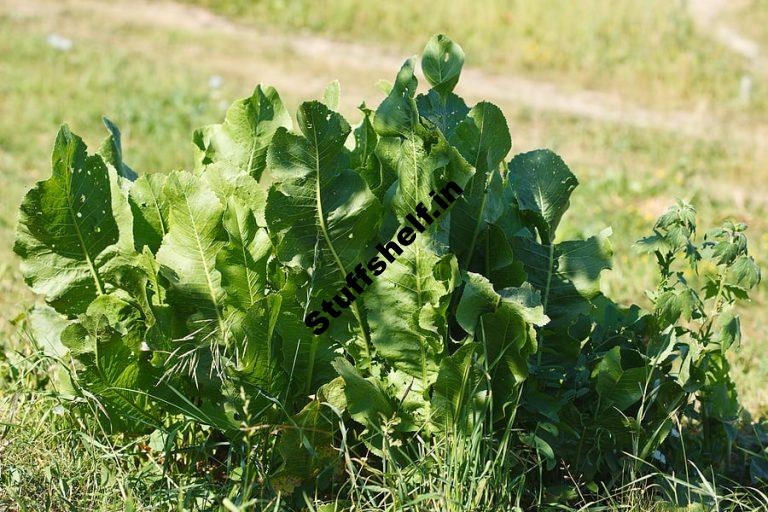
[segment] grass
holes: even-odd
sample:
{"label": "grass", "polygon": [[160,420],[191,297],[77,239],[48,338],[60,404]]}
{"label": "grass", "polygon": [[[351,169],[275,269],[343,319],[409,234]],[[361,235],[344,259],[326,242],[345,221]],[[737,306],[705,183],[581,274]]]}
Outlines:
{"label": "grass", "polygon": [[729,21],[740,30],[748,37],[759,42],[763,50],[768,44],[768,31],[764,30],[768,22],[768,1],[764,0],[740,0],[731,14]]}
{"label": "grass", "polygon": [[[63,510],[70,506],[85,510],[118,510],[118,504],[125,495],[125,489],[121,488],[122,478],[116,478],[115,472],[121,467],[116,464],[105,464],[105,452],[95,440],[94,423],[79,421],[69,416],[51,388],[46,370],[48,363],[36,353],[27,350],[25,356],[6,351],[2,362],[6,370],[3,379],[4,386],[14,385],[20,392],[10,392],[11,387],[6,387],[2,406],[3,420],[0,447],[0,508],[7,510]],[[92,491],[100,488],[104,490],[103,495]]]}
{"label": "grass", "polygon": [[[0,510],[81,510],[110,512],[142,510],[215,510],[243,512],[251,510],[279,511],[288,510],[285,498],[249,494],[247,490],[260,489],[261,468],[243,468],[239,452],[216,458],[221,444],[190,425],[168,436],[154,435],[108,441],[92,418],[71,412],[51,389],[50,371],[57,363],[34,351],[23,359],[11,358],[2,382],[23,392],[12,394],[11,414],[4,416],[3,441],[0,445]],[[401,510],[410,511],[519,510],[521,493],[531,475],[520,468],[536,468],[537,461],[529,454],[504,451],[507,434],[494,444],[477,429],[472,436],[438,442],[421,440],[415,454],[403,454],[394,443],[386,445],[383,464],[372,464],[364,459],[353,458],[353,451],[341,446],[341,459],[351,478],[337,488],[337,500],[308,495],[303,500],[307,511],[328,512],[355,504],[355,511]],[[768,511],[768,496],[765,489],[742,487],[729,491],[718,490],[716,481],[691,466],[689,476],[664,474],[651,467],[641,479],[622,469],[612,490],[596,488],[574,479],[571,486],[540,493],[539,510],[564,510],[561,501],[567,497],[573,510],[671,511],[676,510]]]}
{"label": "grass", "polygon": [[[556,80],[571,87],[613,91],[656,106],[692,108],[704,106],[746,112],[768,108],[764,95],[756,94],[748,105],[738,104],[739,79],[748,72],[748,64],[697,31],[686,9],[686,2],[657,0],[617,0],[608,5],[598,0],[485,1],[480,9],[475,1],[461,0],[437,7],[431,2],[420,0],[409,2],[407,10],[372,0],[332,0],[328,2],[269,0],[254,2],[246,0],[189,0],[241,21],[288,30],[301,30],[354,41],[370,41],[386,45],[400,51],[412,51],[423,43],[425,33],[445,32],[462,44],[474,65],[480,65],[501,74],[513,73]],[[758,86],[765,92],[765,82]]]}
{"label": "grass", "polygon": [[[373,85],[378,78],[392,79],[394,68],[375,76],[298,55],[287,48],[212,30],[197,32],[162,25],[153,26],[107,17],[76,3],[0,11],[0,186],[5,194],[0,213],[0,510],[114,510],[175,509],[181,505],[205,507],[213,494],[228,493],[219,479],[221,466],[233,477],[258,481],[258,475],[243,475],[220,460],[215,467],[185,472],[185,463],[214,454],[216,442],[194,428],[179,434],[170,459],[161,439],[137,439],[110,446],[91,419],[74,415],[61,406],[66,387],[50,361],[19,327],[34,298],[26,291],[11,251],[17,207],[25,190],[48,174],[50,149],[59,124],[66,121],[93,147],[105,136],[99,116],[107,115],[122,127],[127,162],[142,173],[191,166],[191,129],[220,119],[229,100],[246,94],[261,80],[275,84],[295,109],[295,98],[320,96],[323,85],[338,76],[349,97],[365,97],[372,105],[380,97]],[[446,29],[480,65],[585,87],[628,92],[633,99],[659,107],[705,105],[741,118],[748,129],[765,107],[757,93],[748,109],[734,101],[739,77],[747,65],[695,31],[675,2],[654,2],[653,8],[622,1],[609,9],[597,1],[581,3],[590,16],[569,16],[555,0],[511,4],[491,1],[478,17],[468,17],[469,2],[457,2],[444,11],[416,1],[405,10],[371,2],[354,10],[350,1],[334,0],[329,8],[307,2],[217,3],[216,8],[246,20],[261,20],[281,29],[299,28],[356,40],[383,41],[416,53],[429,33]],[[582,182],[563,226],[563,236],[577,235],[573,226],[589,225],[587,232],[613,226],[614,268],[604,283],[607,293],[621,300],[643,301],[642,292],[654,278],[652,262],[637,255],[630,245],[649,230],[654,218],[680,194],[697,205],[704,227],[731,216],[749,222],[753,255],[768,268],[768,202],[763,183],[768,151],[738,138],[698,139],[662,131],[605,123],[503,103],[513,137],[513,152],[548,146],[562,154]],[[449,488],[471,501],[493,490],[513,497],[515,483],[496,474],[461,485],[460,475],[440,480],[449,460],[474,453],[451,467],[482,476],[482,468],[471,466],[481,446],[423,446],[430,476],[414,487],[402,487],[396,467],[350,482],[363,510],[377,510],[396,503],[409,510],[452,509],[437,498]],[[750,414],[768,415],[767,312],[765,286],[742,314],[746,341],[734,361],[739,392]],[[600,504],[610,509],[671,510],[671,506],[652,500],[658,489],[630,480],[618,496],[604,496]],[[700,478],[694,488],[724,510],[745,509],[765,497],[748,489],[718,497]],[[56,51],[46,43],[46,36],[58,31],[75,42],[71,52]],[[576,507],[590,504],[589,490],[573,485]],[[343,112],[354,120],[354,105],[342,102]],[[209,87],[211,76],[223,77],[222,88]]]}

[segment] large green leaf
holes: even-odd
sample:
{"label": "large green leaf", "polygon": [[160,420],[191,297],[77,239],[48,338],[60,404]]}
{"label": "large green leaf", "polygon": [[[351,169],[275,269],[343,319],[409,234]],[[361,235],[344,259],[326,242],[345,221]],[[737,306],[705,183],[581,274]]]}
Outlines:
{"label": "large green leaf", "polygon": [[362,122],[353,132],[355,142],[355,146],[351,156],[351,164],[365,180],[373,194],[381,201],[396,178],[395,162],[399,156],[400,141],[399,137],[379,137],[373,126],[373,112],[361,104],[360,109],[364,115]]}
{"label": "large green leaf", "polygon": [[339,80],[333,80],[325,89],[323,95],[323,102],[329,109],[334,110],[338,110],[341,93],[341,86]]}
{"label": "large green leaf", "polygon": [[438,92],[431,90],[427,93],[418,95],[416,98],[419,114],[442,132],[445,137],[450,139],[461,122],[465,120],[468,113],[469,109],[464,100],[460,97],[452,93],[442,97]]}
{"label": "large green leaf", "polygon": [[317,397],[309,403],[287,423],[276,447],[284,462],[271,480],[272,485],[282,492],[291,493],[305,482],[311,482],[336,461],[340,461],[342,455],[334,447],[334,437],[339,428],[341,410],[345,407],[344,390],[345,386],[342,378],[338,378],[318,390]]}
{"label": "large green leaf", "polygon": [[146,321],[151,324],[157,308],[165,303],[166,289],[159,276],[160,268],[154,256],[148,248],[144,247],[143,252],[120,258],[115,264],[111,266],[107,275],[110,282],[117,289],[112,293],[124,293],[128,295],[132,303],[143,312]]}
{"label": "large green leaf", "polygon": [[496,289],[502,289],[510,287],[518,287],[526,281],[526,275],[522,263],[515,257],[512,247],[507,238],[503,229],[496,224],[488,224],[478,237],[472,259],[468,264],[470,270],[486,276],[493,284]]}
{"label": "large green leaf", "polygon": [[305,325],[303,316],[287,309],[281,315],[278,329],[283,340],[281,346],[283,366],[288,382],[286,393],[292,402],[305,400],[321,385],[329,381],[334,375],[331,363],[338,354],[338,345],[330,335],[316,336]]}
{"label": "large green leaf", "polygon": [[392,418],[395,410],[395,406],[376,380],[371,378],[367,379],[362,376],[357,369],[344,359],[338,359],[333,363],[335,368],[344,381],[344,390],[348,411],[354,420],[365,426],[373,433],[379,432],[383,421]]}
{"label": "large green leaf", "polygon": [[713,330],[715,339],[721,350],[724,353],[732,346],[739,344],[741,339],[741,327],[739,315],[735,313],[734,309],[732,306],[723,310],[715,319],[713,323]]}
{"label": "large green leaf", "polygon": [[223,224],[229,240],[216,257],[216,269],[220,272],[222,285],[227,294],[227,303],[245,311],[264,296],[267,283],[267,262],[272,253],[272,245],[266,230],[258,227],[254,212],[235,198],[230,198],[223,216]]}
{"label": "large green leaf", "polygon": [[96,296],[105,292],[104,266],[115,253],[105,249],[118,242],[120,235],[113,214],[109,171],[99,155],[88,156],[84,142],[64,125],[58,133],[52,157],[52,178],[40,182],[26,195],[21,208],[14,251],[22,258],[21,268],[27,284],[37,293],[45,296],[47,301],[59,312],[69,314],[82,313]]}
{"label": "large green leaf", "polygon": [[224,123],[204,127],[195,132],[194,141],[199,151],[199,165],[204,168],[215,166],[223,169],[224,174],[234,177],[243,174],[248,174],[258,180],[265,169],[267,148],[276,130],[281,127],[290,129],[292,124],[291,118],[275,89],[258,85],[251,96],[234,102],[227,111]]}
{"label": "large green leaf", "polygon": [[89,306],[86,313],[91,318],[101,318],[105,319],[107,326],[122,337],[121,342],[127,348],[138,354],[142,349],[142,342],[146,329],[147,324],[144,320],[144,315],[140,305],[133,301],[130,296],[120,291],[115,292],[97,297]]}
{"label": "large green leaf", "polygon": [[241,405],[247,406],[249,416],[254,417],[274,419],[274,404],[278,401],[283,404],[287,404],[286,392],[288,381],[281,362],[281,345],[277,330],[277,325],[283,313],[282,306],[282,297],[278,295],[270,295],[257,301],[246,311],[237,311],[232,314],[240,316],[238,333],[242,335],[234,341],[235,346],[233,364],[227,375],[233,399],[237,404],[241,402],[240,387],[246,391],[247,401]]}
{"label": "large green leaf", "polygon": [[551,244],[554,240],[556,230],[563,215],[570,205],[570,194],[578,184],[577,180],[559,156],[548,150],[537,150],[515,156],[509,164],[509,184],[513,187],[519,208],[525,214],[529,216],[539,232],[543,244]]}
{"label": "large green leaf", "polygon": [[221,274],[215,267],[217,256],[225,244],[221,222],[223,211],[223,207],[214,193],[192,174],[185,172],[175,172],[169,175],[164,191],[169,205],[169,224],[168,231],[157,254],[157,260],[161,267],[161,271],[171,284],[169,299],[180,305],[197,309],[202,312],[206,319],[217,319],[220,329],[223,325],[220,308],[225,293],[221,285]]}
{"label": "large green leaf", "polygon": [[483,186],[491,172],[498,171],[499,166],[511,149],[511,140],[506,120],[500,109],[494,104],[487,102],[481,102],[470,109],[466,117],[457,126],[453,135],[449,140],[459,151],[462,155],[476,170],[475,178],[481,177],[477,184]]}
{"label": "large green leaf", "polygon": [[459,78],[464,60],[464,54],[461,47],[442,34],[431,37],[424,50],[421,63],[424,75],[432,86],[428,93],[420,95],[416,98],[419,114],[431,122],[449,139],[453,136],[454,130],[466,117],[469,110],[463,99],[452,92]]}
{"label": "large green leaf", "polygon": [[[417,135],[413,134],[401,142],[396,167],[397,181],[392,185],[391,209],[398,221],[403,222],[406,216],[415,212],[419,204],[424,204],[434,221],[442,221],[449,218],[443,208],[433,200],[432,194],[440,192],[450,181],[463,188],[472,175],[472,169],[453,147],[438,133],[437,140],[433,140],[428,143]],[[451,188],[449,195],[455,200],[460,196]],[[440,236],[439,230],[433,227],[434,232]],[[449,207],[453,205],[444,201]],[[440,238],[446,238],[443,233]]]}
{"label": "large green leaf", "polygon": [[149,392],[155,389],[158,377],[157,372],[148,362],[145,354],[137,352],[124,342],[124,334],[110,327],[107,317],[97,313],[100,308],[90,308],[93,314],[82,318],[80,322],[69,325],[62,334],[62,341],[82,366],[77,372],[78,384],[94,402],[95,410],[104,413],[107,420],[107,426],[116,431],[139,432],[161,425],[159,411],[150,398]]}
{"label": "large green leaf", "polygon": [[274,181],[269,193],[266,214],[267,223],[277,242],[277,255],[284,261],[293,261],[324,275],[325,281],[338,279],[333,273],[345,273],[346,267],[358,260],[375,231],[381,207],[360,176],[348,168],[348,156],[343,144],[351,129],[344,119],[318,102],[304,103],[299,110],[298,120],[302,135],[293,135],[282,129],[276,133],[269,151],[269,165]]}
{"label": "large green leaf", "polygon": [[[301,135],[294,135],[280,128],[274,137],[268,153],[269,168],[274,181],[269,193],[265,214],[270,233],[275,243],[277,257],[286,264],[299,265],[310,272],[311,277],[306,294],[309,299],[306,312],[320,309],[321,300],[331,300],[343,285],[347,273],[353,270],[377,232],[381,207],[361,176],[349,168],[349,155],[344,145],[351,128],[342,117],[317,101],[302,104],[297,117]],[[363,317],[355,301],[350,307],[357,323],[360,336],[367,337]],[[366,340],[364,350],[368,349]]]}
{"label": "large green leaf", "polygon": [[464,53],[461,47],[442,34],[436,34],[429,40],[423,51],[421,63],[424,74],[434,90],[443,95],[450,94],[458,82],[464,61]]}
{"label": "large green leaf", "polygon": [[417,129],[419,118],[418,109],[414,97],[418,82],[414,73],[415,58],[410,58],[403,64],[397,76],[394,84],[389,94],[376,111],[374,119],[374,129],[381,136],[399,136],[408,137]]}
{"label": "large green leaf", "polygon": [[[311,284],[313,278],[305,270],[290,268],[286,270],[285,279],[280,289],[281,305],[279,320],[275,327],[282,341],[280,348],[281,358],[284,371],[287,377],[287,383],[284,395],[292,403],[298,401],[302,403],[320,386],[328,382],[336,375],[331,365],[334,358],[338,356],[341,344],[349,342],[350,324],[355,319],[342,317],[333,320],[329,331],[321,335],[315,335],[303,322],[308,309],[309,300],[319,300],[312,296],[314,289]],[[350,352],[355,347],[345,346]]]}
{"label": "large green leaf", "polygon": [[478,243],[488,226],[504,214],[506,206],[503,201],[502,178],[499,172],[499,166],[511,148],[511,142],[506,121],[501,111],[494,105],[483,102],[472,108],[467,117],[457,127],[450,141],[459,151],[464,158],[475,169],[475,173],[469,181],[462,196],[452,208],[451,219],[451,247],[456,254],[462,269],[468,269],[476,250],[480,249]]}
{"label": "large green leaf", "polygon": [[609,241],[610,229],[606,229],[597,235],[584,240],[565,241],[558,244],[543,245],[526,236],[514,236],[511,241],[515,256],[523,265],[528,277],[528,281],[540,292],[545,311],[552,321],[551,329],[568,324],[579,315],[589,313],[591,306],[589,301],[600,293],[599,276],[602,270],[610,269],[612,252]]}
{"label": "large green leaf", "polygon": [[[389,192],[391,196],[388,201],[396,220],[402,222],[406,215],[412,214],[420,203],[426,207],[434,219],[445,219],[444,211],[433,203],[432,193],[438,192],[451,181],[463,188],[472,176],[473,169],[445,137],[441,132],[424,126],[420,122],[414,97],[417,82],[414,75],[413,62],[409,60],[399,72],[393,90],[376,111],[374,126],[377,133],[385,139],[396,137],[400,139],[390,143],[389,149],[382,159],[383,164],[394,167],[396,180]],[[392,235],[391,231],[385,230],[385,235]],[[389,220],[390,229],[395,220]]]}
{"label": "large green leaf", "polygon": [[483,348],[482,354],[485,358],[486,370],[491,376],[494,403],[496,407],[501,407],[514,396],[515,386],[527,378],[529,373],[528,359],[537,350],[537,337],[535,327],[544,326],[549,320],[541,303],[539,293],[528,284],[518,288],[507,288],[497,293],[488,279],[479,274],[467,273],[463,293],[456,312],[457,321]]}
{"label": "large green leaf", "polygon": [[130,181],[134,181],[138,178],[138,174],[124,162],[123,157],[121,135],[120,130],[112,121],[105,117],[101,118],[110,135],[103,142],[99,152],[103,159],[117,170],[118,175]]}
{"label": "large green leaf", "polygon": [[66,354],[68,349],[61,343],[61,335],[63,331],[71,322],[65,317],[59,314],[51,307],[44,305],[36,305],[29,313],[28,319],[30,333],[34,341],[43,351],[47,356],[54,357],[62,357]]}
{"label": "large green leaf", "polygon": [[462,292],[461,300],[456,312],[457,320],[464,330],[472,335],[476,333],[483,315],[507,308],[512,310],[525,321],[531,325],[544,326],[549,320],[544,311],[539,292],[527,283],[518,288],[509,287],[497,292],[485,276],[470,272],[465,274],[464,280],[466,284]]}
{"label": "large green leaf", "polygon": [[452,255],[439,256],[434,249],[434,241],[423,235],[404,249],[403,253],[375,282],[365,296],[365,302],[372,341],[379,355],[395,368],[419,380],[421,389],[427,389],[436,376],[439,365],[439,359],[444,350],[447,339],[447,308],[458,277],[456,261]]}
{"label": "large green leaf", "polygon": [[730,374],[730,364],[724,352],[717,351],[707,353],[699,363],[697,370],[704,372],[704,381],[698,397],[701,404],[701,414],[706,418],[712,418],[724,422],[734,422],[738,417],[740,406],[736,386]]}
{"label": "large green leaf", "polygon": [[596,367],[594,373],[596,380],[596,390],[601,399],[602,407],[615,407],[623,411],[641,399],[649,390],[649,377],[651,373],[651,368],[647,366],[623,369],[620,347],[615,347],[604,355]]}

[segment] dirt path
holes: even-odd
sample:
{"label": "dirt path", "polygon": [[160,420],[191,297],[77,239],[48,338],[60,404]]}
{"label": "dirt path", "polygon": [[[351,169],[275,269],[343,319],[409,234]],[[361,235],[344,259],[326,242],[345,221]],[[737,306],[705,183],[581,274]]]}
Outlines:
{"label": "dirt path", "polygon": [[[391,78],[402,63],[402,58],[388,53],[380,48],[364,44],[339,42],[308,35],[285,35],[238,24],[200,8],[165,0],[153,1],[142,0],[127,2],[121,0],[106,2],[90,0],[70,0],[54,2],[50,0],[29,0],[12,8],[18,12],[60,20],[65,16],[77,15],[107,20],[113,25],[128,24],[144,27],[227,37],[235,41],[240,48],[257,48],[262,55],[276,50],[285,51],[310,65],[291,67],[292,81],[304,83],[318,83],[317,68],[344,69],[347,76],[355,74]],[[468,68],[462,76],[461,91],[471,98],[485,98],[498,103],[523,105],[539,111],[551,111],[601,121],[671,131],[692,136],[713,136],[713,127],[722,126],[723,121],[704,111],[665,111],[642,108],[619,96],[603,92],[565,89],[554,83],[535,80],[520,76],[491,74],[477,69]],[[267,62],[255,54],[252,65],[259,66],[259,81],[279,82],[279,74],[285,75],[283,63]],[[244,62],[236,60],[234,55],[209,55],[223,63],[229,62],[235,72],[243,73]],[[10,4],[10,0],[0,0],[0,4]],[[357,87],[353,78],[351,92]],[[349,82],[342,80],[344,86],[349,87]]]}
{"label": "dirt path", "polygon": [[729,7],[729,0],[689,0],[688,4],[691,15],[702,31],[713,35],[715,39],[736,54],[748,59],[757,71],[768,71],[768,58],[761,52],[760,45],[754,41],[742,35],[721,21],[721,16]]}
{"label": "dirt path", "polygon": [[[496,75],[470,68],[462,74],[461,86],[470,96],[490,99],[502,103],[518,103],[538,110],[553,111],[596,120],[627,124],[644,128],[656,128],[702,136],[702,127],[712,123],[703,112],[653,111],[635,106],[614,95],[593,91],[571,91],[562,89],[555,84],[512,75]],[[391,77],[403,62],[403,57],[389,54],[374,46],[336,41],[314,36],[302,35],[263,34],[251,27],[240,25],[200,8],[172,2],[133,3],[129,12],[117,3],[99,4],[97,9],[109,9],[114,16],[129,16],[141,19],[143,23],[153,23],[176,29],[182,28],[189,31],[214,30],[242,37],[255,37],[261,39],[263,44],[289,47],[296,54],[315,61],[334,61],[356,69],[361,67],[378,71],[382,77]]]}

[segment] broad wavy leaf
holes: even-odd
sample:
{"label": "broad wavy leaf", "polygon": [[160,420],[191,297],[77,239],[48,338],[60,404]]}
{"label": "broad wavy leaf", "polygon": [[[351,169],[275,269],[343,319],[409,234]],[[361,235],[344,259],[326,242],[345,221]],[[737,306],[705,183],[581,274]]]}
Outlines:
{"label": "broad wavy leaf", "polygon": [[57,136],[52,157],[52,178],[39,182],[27,195],[22,203],[14,251],[22,258],[21,269],[27,283],[37,293],[45,296],[47,301],[59,312],[67,314],[81,314],[97,295],[105,293],[104,265],[115,255],[106,249],[119,241],[120,234],[113,213],[109,171],[99,155],[87,155],[84,142],[64,125]]}

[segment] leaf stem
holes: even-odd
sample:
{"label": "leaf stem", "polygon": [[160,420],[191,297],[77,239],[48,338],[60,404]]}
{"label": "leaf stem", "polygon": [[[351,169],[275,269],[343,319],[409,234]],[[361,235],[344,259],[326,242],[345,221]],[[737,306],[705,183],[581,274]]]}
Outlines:
{"label": "leaf stem", "polygon": [[[550,239],[548,262],[548,269],[547,278],[543,298],[543,306],[544,314],[547,314],[548,303],[552,277],[554,271],[553,267],[554,263],[554,245]],[[537,370],[541,363],[543,347],[543,333],[540,337],[537,358]]]}

